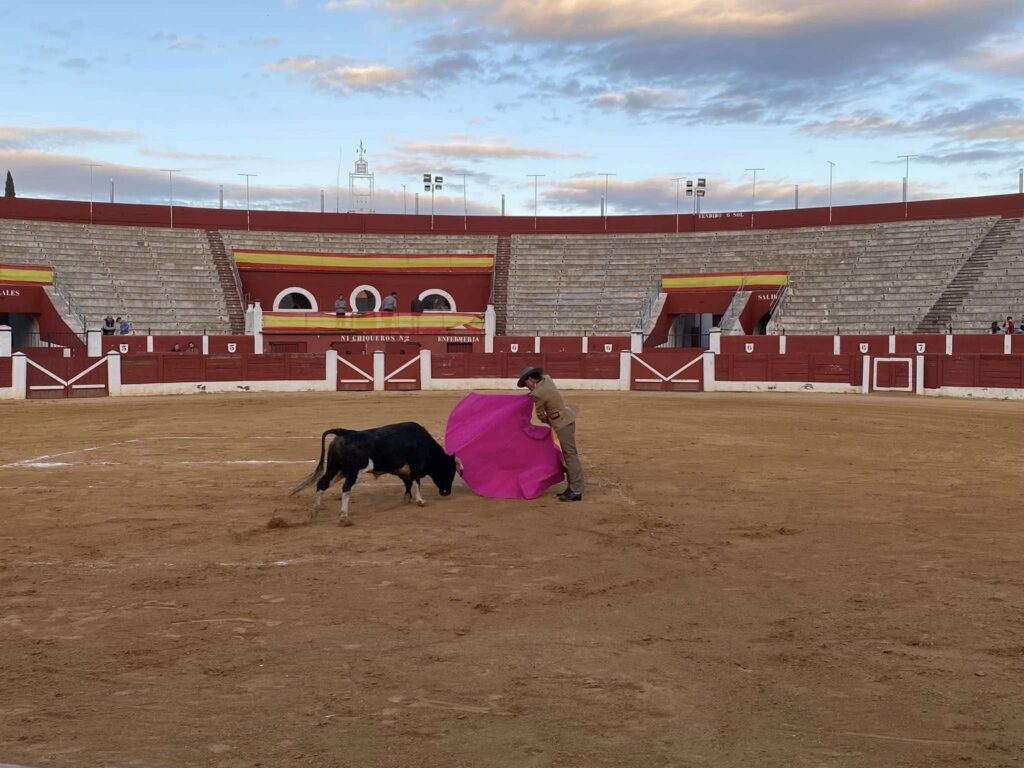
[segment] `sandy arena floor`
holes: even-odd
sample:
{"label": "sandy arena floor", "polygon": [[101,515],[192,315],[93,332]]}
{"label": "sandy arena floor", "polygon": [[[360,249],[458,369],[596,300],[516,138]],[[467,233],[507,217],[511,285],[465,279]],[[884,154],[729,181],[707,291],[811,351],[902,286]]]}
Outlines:
{"label": "sandy arena floor", "polygon": [[[1024,404],[856,396],[572,394],[582,410],[578,436],[590,485],[584,503],[490,501],[476,497],[460,482],[447,500],[425,483],[426,509],[403,505],[399,479],[361,480],[353,494],[354,527],[336,527],[337,487],[317,522],[306,522],[312,495],[286,496],[318,456],[317,435],[326,426],[362,427],[415,418],[439,436],[457,394],[248,395],[0,404],[0,761],[35,766],[349,766],[353,768],[671,766],[790,767],[1021,766],[1024,756]],[[289,525],[267,528],[274,515]]]}

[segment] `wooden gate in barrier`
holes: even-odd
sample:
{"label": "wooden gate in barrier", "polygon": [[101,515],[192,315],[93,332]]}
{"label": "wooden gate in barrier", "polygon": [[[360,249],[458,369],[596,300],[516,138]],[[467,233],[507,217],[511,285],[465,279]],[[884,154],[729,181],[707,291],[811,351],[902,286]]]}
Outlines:
{"label": "wooden gate in barrier", "polygon": [[27,357],[26,397],[30,399],[49,399],[103,397],[108,395],[107,358],[62,357],[48,359],[41,363]]}
{"label": "wooden gate in barrier", "polygon": [[384,358],[384,390],[389,391],[413,391],[421,389],[421,375],[420,354],[411,355],[405,354],[385,353]]}
{"label": "wooden gate in barrier", "polygon": [[630,389],[635,390],[674,391],[687,391],[696,392],[703,391],[703,349],[667,349],[665,350],[651,350],[631,354],[630,373]]}
{"label": "wooden gate in barrier", "polygon": [[373,391],[373,354],[360,354],[358,355],[339,355],[337,368],[338,378],[337,387],[338,391]]}

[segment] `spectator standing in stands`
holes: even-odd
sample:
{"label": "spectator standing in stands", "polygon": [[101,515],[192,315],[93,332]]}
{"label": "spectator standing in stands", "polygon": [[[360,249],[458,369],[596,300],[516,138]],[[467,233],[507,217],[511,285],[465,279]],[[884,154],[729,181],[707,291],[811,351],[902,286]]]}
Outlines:
{"label": "spectator standing in stands", "polygon": [[419,313],[423,311],[423,304],[421,300],[417,294],[412,300],[410,308],[411,312],[415,313]]}
{"label": "spectator standing in stands", "polygon": [[397,292],[392,291],[390,295],[384,298],[381,305],[381,312],[397,312]]}
{"label": "spectator standing in stands", "polygon": [[130,335],[132,330],[130,321],[126,318],[121,318],[117,318],[118,331],[120,335]]}
{"label": "spectator standing in stands", "polygon": [[335,302],[334,307],[335,314],[338,316],[345,316],[348,311],[348,305],[344,295],[339,295]]}
{"label": "spectator standing in stands", "polygon": [[1004,332],[1008,335],[1013,335],[1015,331],[1015,327],[1012,316],[1007,316],[1005,325],[1004,326]]}
{"label": "spectator standing in stands", "polygon": [[108,315],[103,321],[101,328],[102,335],[114,335],[116,328],[115,321],[112,316]]}
{"label": "spectator standing in stands", "polygon": [[991,334],[995,335],[1004,333],[1000,327],[998,321],[993,321],[991,324]]}
{"label": "spectator standing in stands", "polygon": [[182,352],[181,348],[179,344],[175,343],[172,347],[171,352],[174,353],[178,353]]}

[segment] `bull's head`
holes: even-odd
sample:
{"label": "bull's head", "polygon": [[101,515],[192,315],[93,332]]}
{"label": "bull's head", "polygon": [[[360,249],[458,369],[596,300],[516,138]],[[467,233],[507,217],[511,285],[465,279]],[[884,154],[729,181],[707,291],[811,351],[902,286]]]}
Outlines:
{"label": "bull's head", "polygon": [[451,494],[453,484],[456,473],[461,465],[455,457],[445,454],[440,460],[435,471],[430,473],[430,477],[438,488],[441,496],[447,496]]}

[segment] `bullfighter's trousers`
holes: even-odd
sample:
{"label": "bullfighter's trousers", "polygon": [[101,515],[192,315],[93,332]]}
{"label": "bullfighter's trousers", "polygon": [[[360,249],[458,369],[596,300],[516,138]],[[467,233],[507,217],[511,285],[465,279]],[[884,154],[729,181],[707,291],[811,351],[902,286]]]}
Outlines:
{"label": "bullfighter's trousers", "polygon": [[556,430],[567,472],[568,489],[577,494],[582,494],[584,490],[584,477],[581,463],[575,440],[575,422]]}

